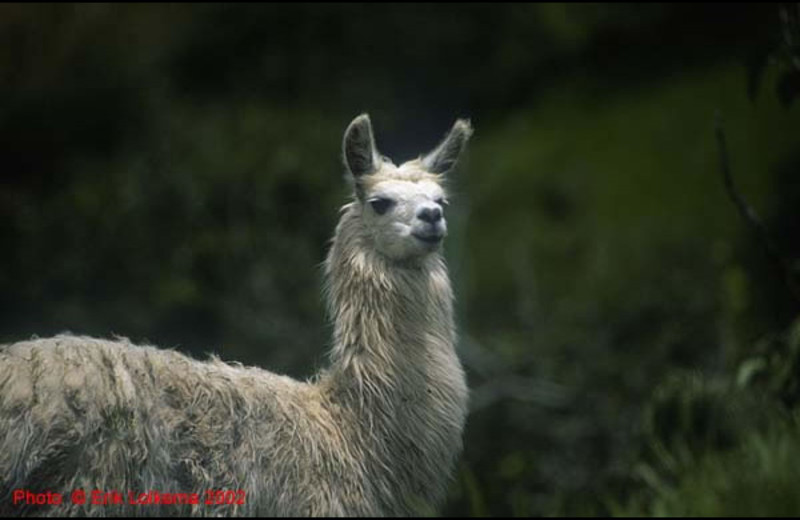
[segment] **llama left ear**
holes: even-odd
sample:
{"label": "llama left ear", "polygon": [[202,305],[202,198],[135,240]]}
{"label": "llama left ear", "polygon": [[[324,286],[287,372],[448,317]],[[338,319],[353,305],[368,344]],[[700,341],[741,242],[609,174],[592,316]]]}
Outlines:
{"label": "llama left ear", "polygon": [[343,142],[343,149],[344,161],[346,166],[355,179],[376,172],[380,163],[380,157],[376,148],[370,119],[368,114],[364,113],[358,116],[350,123],[345,132]]}
{"label": "llama left ear", "polygon": [[473,131],[469,120],[459,119],[455,123],[450,131],[441,143],[431,152],[425,156],[422,160],[423,167],[429,172],[437,174],[445,174],[451,171],[455,166],[459,158],[465,147],[467,142]]}

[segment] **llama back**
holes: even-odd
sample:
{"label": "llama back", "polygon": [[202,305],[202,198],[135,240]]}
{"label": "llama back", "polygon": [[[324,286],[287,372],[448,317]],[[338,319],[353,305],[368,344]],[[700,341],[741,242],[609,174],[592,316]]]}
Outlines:
{"label": "llama back", "polygon": [[[61,336],[49,339],[35,340],[0,346],[0,512],[14,514],[148,515],[153,514],[306,514],[319,507],[321,488],[299,497],[289,488],[303,489],[302,476],[314,474],[301,466],[314,460],[304,449],[315,450],[314,442],[299,442],[296,437],[319,428],[319,419],[297,411],[312,408],[307,401],[315,399],[312,386],[254,368],[228,365],[215,359],[202,363],[174,351],[131,345],[127,340],[107,341],[83,337]],[[127,493],[199,493],[200,504],[131,504]],[[14,490],[60,493],[65,501],[59,506],[12,504]],[[206,491],[241,491],[232,504],[206,505]],[[121,493],[123,503],[92,503],[92,490]],[[87,493],[87,503],[81,507],[74,506],[69,495],[79,489]]]}

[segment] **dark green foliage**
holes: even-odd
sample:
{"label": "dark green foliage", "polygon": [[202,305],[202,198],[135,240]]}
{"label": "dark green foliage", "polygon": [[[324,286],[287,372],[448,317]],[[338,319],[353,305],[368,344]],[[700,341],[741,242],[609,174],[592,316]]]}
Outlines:
{"label": "dark green foliage", "polygon": [[652,514],[662,516],[796,516],[800,508],[795,486],[800,473],[794,461],[800,454],[800,426],[797,406],[798,356],[800,349],[800,321],[796,321],[786,333],[760,341],[756,347],[758,354],[743,361],[735,374],[703,378],[697,374],[675,374],[656,390],[644,413],[644,449],[635,469],[645,488],[631,495],[623,507],[617,503],[611,510],[619,514]]}
{"label": "dark green foliage", "polygon": [[755,47],[748,61],[748,93],[752,101],[756,98],[765,70],[770,62],[776,63],[780,68],[781,72],[775,84],[775,93],[784,106],[790,106],[800,92],[800,4],[785,4],[776,9],[776,16],[780,21],[779,31],[776,23],[773,26],[773,30],[765,34],[760,44]]}
{"label": "dark green foliage", "polygon": [[643,501],[640,495],[625,508],[616,509],[616,514],[651,514],[661,516],[744,516],[796,516],[800,506],[795,486],[800,473],[795,462],[800,454],[800,429],[796,419],[774,420],[766,431],[746,430],[740,442],[731,450],[702,452],[684,460],[679,467],[673,469],[674,483],[663,482],[658,474],[649,467],[641,467],[641,474],[652,487],[652,497]]}

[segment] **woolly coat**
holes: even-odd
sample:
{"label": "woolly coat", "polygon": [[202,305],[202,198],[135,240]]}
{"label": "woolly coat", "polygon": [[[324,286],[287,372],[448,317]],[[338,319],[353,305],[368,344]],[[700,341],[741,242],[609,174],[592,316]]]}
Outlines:
{"label": "woolly coat", "polygon": [[[460,447],[468,400],[465,378],[454,349],[451,290],[444,262],[437,252],[409,265],[396,265],[364,244],[358,202],[345,206],[326,263],[326,293],[335,330],[330,367],[305,383],[257,368],[225,363],[214,357],[201,362],[174,351],[134,345],[122,337],[112,341],[67,335],[0,346],[0,515],[186,515],[351,516],[431,514],[442,501]],[[31,504],[31,495],[22,500],[20,492],[60,494],[61,504]],[[84,504],[74,503],[76,489],[86,493]]]}

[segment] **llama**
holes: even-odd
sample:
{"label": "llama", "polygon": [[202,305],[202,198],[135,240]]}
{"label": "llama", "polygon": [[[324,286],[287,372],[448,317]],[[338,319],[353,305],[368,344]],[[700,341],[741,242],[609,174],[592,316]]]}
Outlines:
{"label": "llama", "polygon": [[446,234],[444,176],[454,167],[472,132],[469,122],[460,119],[433,152],[398,167],[377,152],[369,115],[361,114],[346,129],[343,142],[344,161],[355,196],[344,206],[325,264],[325,293],[334,330],[329,366],[306,382],[257,368],[225,363],[215,357],[201,362],[175,351],[134,345],[124,338],[109,340],[63,335],[0,346],[0,514],[22,515],[375,516],[430,514],[441,504],[461,447],[468,395],[463,371],[454,348],[455,332],[452,311],[452,291],[440,247]]}

